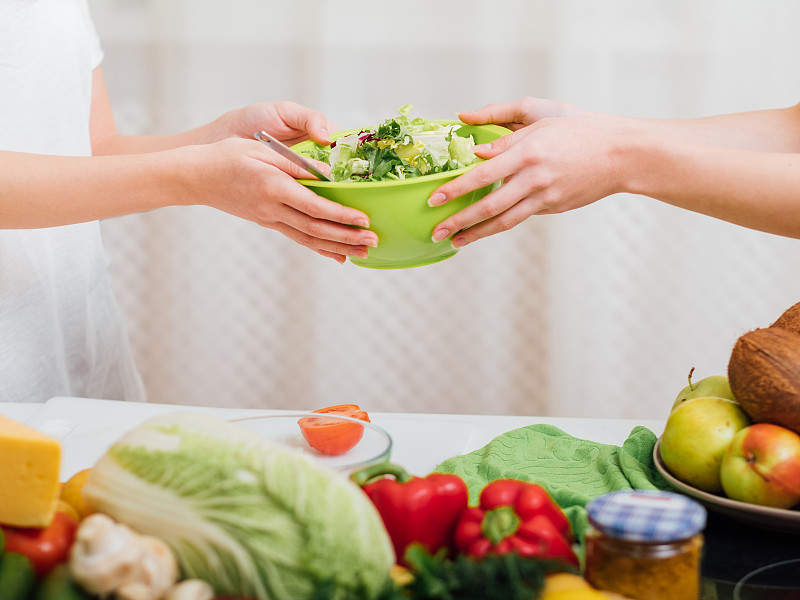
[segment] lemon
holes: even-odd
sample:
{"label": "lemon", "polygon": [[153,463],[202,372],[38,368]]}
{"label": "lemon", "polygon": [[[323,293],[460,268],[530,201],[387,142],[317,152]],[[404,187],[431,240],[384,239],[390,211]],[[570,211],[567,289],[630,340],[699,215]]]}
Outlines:
{"label": "lemon", "polygon": [[564,589],[545,595],[541,596],[541,600],[608,600],[608,596],[597,590],[590,587],[588,588],[580,588]]}
{"label": "lemon", "polygon": [[414,578],[410,570],[401,565],[396,564],[391,567],[390,576],[394,583],[400,586],[405,586],[412,582]]}
{"label": "lemon", "polygon": [[591,585],[580,575],[569,573],[557,573],[546,576],[545,585],[542,593],[544,597],[550,597],[547,595],[564,590],[583,589],[592,589]]}
{"label": "lemon", "polygon": [[60,500],[72,507],[75,511],[79,520],[85,518],[90,512],[82,496],[82,490],[85,483],[89,476],[91,469],[87,468],[76,473],[63,484],[60,494]]}
{"label": "lemon", "polygon": [[555,573],[557,574],[548,575],[545,580],[545,585],[541,596],[541,600],[608,600],[609,596],[591,586],[581,575],[568,573]]}

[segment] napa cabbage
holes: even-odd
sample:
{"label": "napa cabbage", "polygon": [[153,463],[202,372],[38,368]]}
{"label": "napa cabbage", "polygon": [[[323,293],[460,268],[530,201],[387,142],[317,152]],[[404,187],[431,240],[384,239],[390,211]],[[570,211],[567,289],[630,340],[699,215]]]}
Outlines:
{"label": "napa cabbage", "polygon": [[355,593],[366,598],[375,597],[385,583],[394,558],[391,543],[377,511],[362,490],[344,476],[318,463],[313,457],[271,441],[234,424],[204,414],[178,413],[156,417],[131,430],[110,448],[94,466],[83,492],[88,505],[141,532],[160,537],[174,550],[184,577],[200,578],[211,584],[217,594],[237,594],[261,600],[300,600],[311,597],[316,586],[335,587],[343,596]]}

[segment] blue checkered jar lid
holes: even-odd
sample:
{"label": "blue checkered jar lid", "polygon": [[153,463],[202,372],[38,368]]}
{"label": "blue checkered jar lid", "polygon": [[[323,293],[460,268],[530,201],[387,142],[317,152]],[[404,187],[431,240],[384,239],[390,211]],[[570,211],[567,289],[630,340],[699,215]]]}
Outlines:
{"label": "blue checkered jar lid", "polygon": [[609,493],[592,500],[586,507],[590,524],[597,530],[608,536],[625,540],[645,542],[672,542],[690,538],[702,531],[706,523],[706,511],[702,505],[688,497],[675,493],[645,490],[631,490]]}

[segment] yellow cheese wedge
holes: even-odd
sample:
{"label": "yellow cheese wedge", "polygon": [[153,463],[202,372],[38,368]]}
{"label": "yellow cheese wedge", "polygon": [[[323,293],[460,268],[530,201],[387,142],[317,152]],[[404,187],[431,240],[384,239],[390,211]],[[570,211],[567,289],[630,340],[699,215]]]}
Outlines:
{"label": "yellow cheese wedge", "polygon": [[53,517],[58,496],[61,449],[59,441],[19,422],[0,415],[0,523],[24,527],[45,527],[51,523]]}

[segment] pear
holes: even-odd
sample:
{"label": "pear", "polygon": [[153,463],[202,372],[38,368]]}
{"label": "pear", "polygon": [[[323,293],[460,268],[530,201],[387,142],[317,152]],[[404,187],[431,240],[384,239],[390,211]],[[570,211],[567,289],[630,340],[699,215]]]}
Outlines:
{"label": "pear", "polygon": [[671,412],[687,400],[702,397],[715,397],[724,398],[735,402],[736,400],[731,390],[728,377],[721,375],[715,375],[709,376],[695,383],[691,380],[694,370],[694,366],[689,370],[688,380],[689,384],[681,390],[674,402],[672,407]]}
{"label": "pear", "polygon": [[720,464],[727,448],[736,433],[750,424],[750,420],[739,404],[731,400],[717,397],[700,397],[690,399],[679,406],[667,419],[660,443],[659,454],[667,469],[678,479],[703,491],[718,494],[723,491],[720,478]]}

